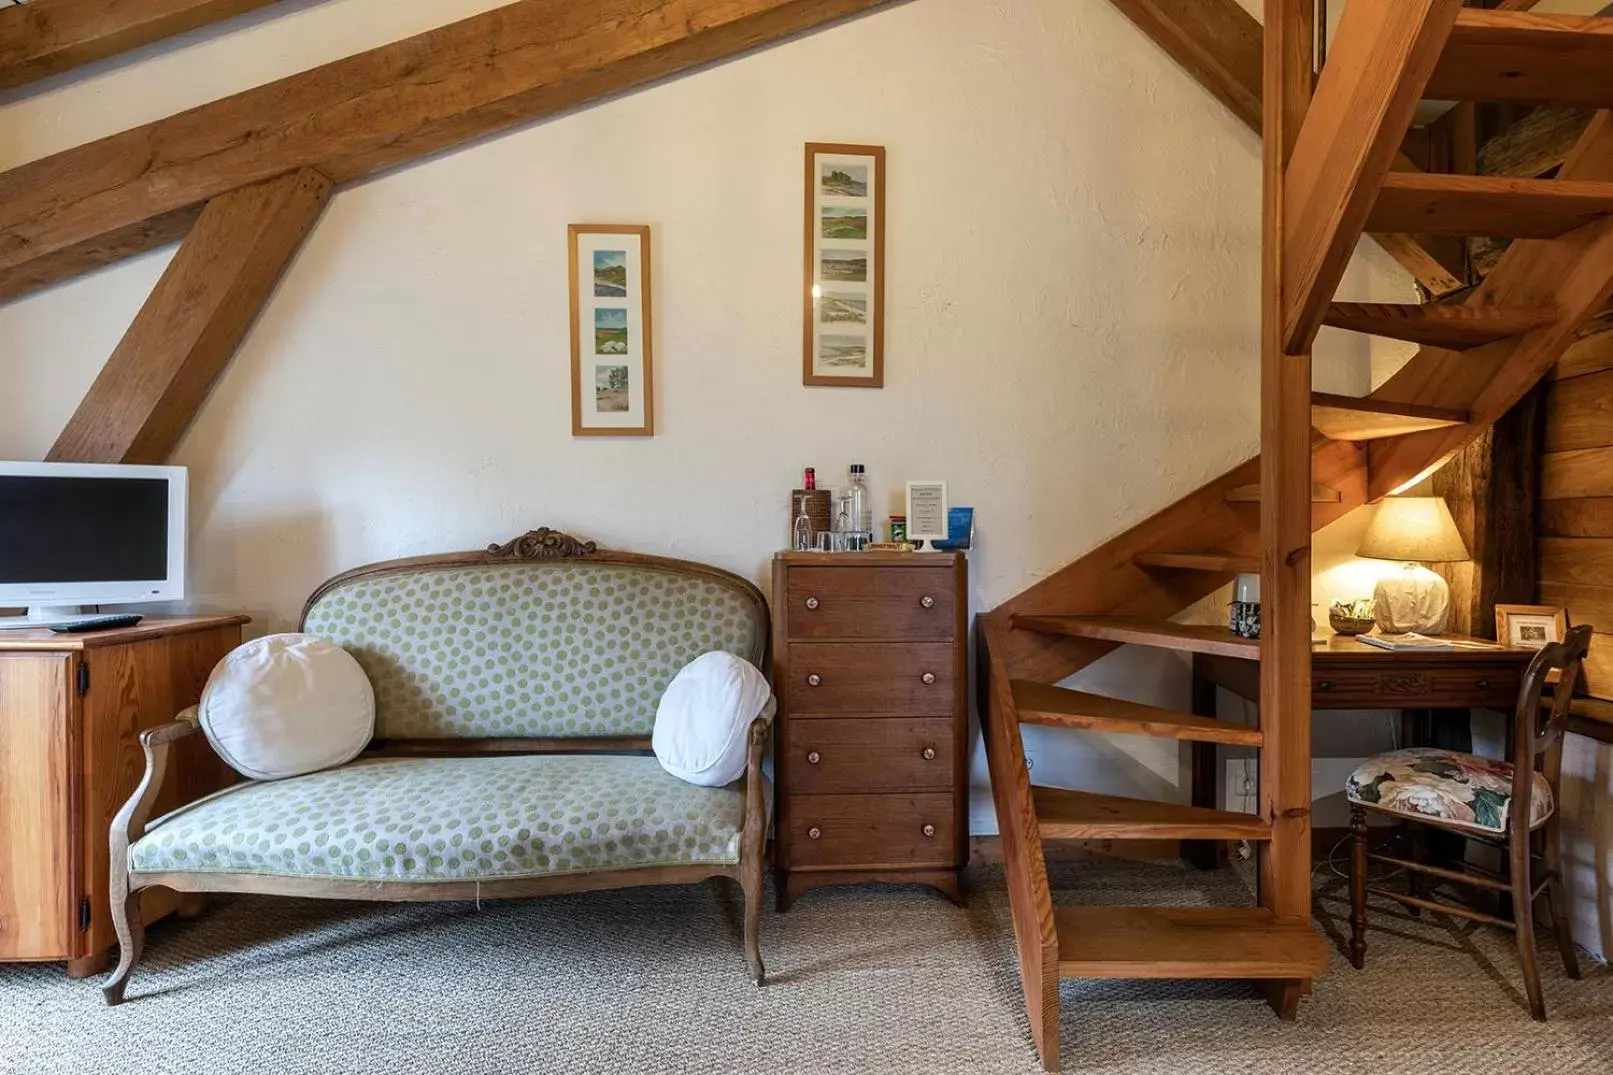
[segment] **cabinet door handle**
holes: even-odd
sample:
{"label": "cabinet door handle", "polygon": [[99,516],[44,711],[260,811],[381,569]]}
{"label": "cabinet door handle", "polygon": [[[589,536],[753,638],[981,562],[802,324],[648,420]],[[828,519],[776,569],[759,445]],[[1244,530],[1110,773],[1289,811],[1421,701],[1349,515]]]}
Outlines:
{"label": "cabinet door handle", "polygon": [[821,760],[821,756],[819,752],[815,751],[811,751],[807,754],[806,759],[810,765],[818,765]]}
{"label": "cabinet door handle", "polygon": [[1320,692],[1331,692],[1333,688],[1332,681],[1322,680],[1316,683],[1316,690]]}
{"label": "cabinet door handle", "polygon": [[808,597],[805,601],[805,607],[809,610],[816,610],[819,606],[819,600],[815,597]]}
{"label": "cabinet door handle", "polygon": [[810,840],[818,840],[821,836],[821,831],[816,825],[808,829],[807,834]]}
{"label": "cabinet door handle", "polygon": [[926,685],[933,685],[936,681],[936,675],[932,672],[925,672],[921,677],[921,681]]}
{"label": "cabinet door handle", "polygon": [[920,601],[921,607],[928,609],[934,608],[935,600],[933,596],[929,595],[924,595]]}
{"label": "cabinet door handle", "polygon": [[925,824],[921,830],[924,837],[929,838],[934,838],[936,831],[934,824]]}
{"label": "cabinet door handle", "polygon": [[822,680],[820,675],[816,673],[812,673],[807,676],[807,684],[812,687],[817,687],[821,685]]}
{"label": "cabinet door handle", "polygon": [[1481,690],[1489,689],[1490,683],[1487,678],[1480,678],[1476,684],[1477,688]]}
{"label": "cabinet door handle", "polygon": [[924,760],[929,761],[934,760],[936,756],[936,750],[932,747],[925,747],[921,752],[921,756]]}

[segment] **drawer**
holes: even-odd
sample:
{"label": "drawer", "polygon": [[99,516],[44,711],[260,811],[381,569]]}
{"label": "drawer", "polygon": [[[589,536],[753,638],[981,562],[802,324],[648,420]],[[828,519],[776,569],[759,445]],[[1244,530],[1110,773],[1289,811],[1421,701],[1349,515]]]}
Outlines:
{"label": "drawer", "polygon": [[950,569],[891,567],[820,567],[800,566],[790,568],[787,578],[786,638],[809,640],[819,639],[950,640],[955,636],[955,598],[956,576]]}
{"label": "drawer", "polygon": [[816,643],[793,643],[788,646],[783,694],[787,715],[865,713],[898,716],[930,716],[953,711],[957,705],[955,673],[956,651],[951,643],[894,644]]}
{"label": "drawer", "polygon": [[1509,710],[1514,706],[1521,679],[1521,668],[1430,668],[1426,667],[1409,669],[1379,668],[1316,672],[1313,678],[1313,696],[1331,707],[1346,707],[1351,703],[1359,703],[1362,708],[1380,708],[1385,706],[1432,707],[1490,706]]}
{"label": "drawer", "polygon": [[792,795],[787,798],[786,842],[783,866],[794,868],[945,866],[957,863],[954,797],[949,794],[865,794],[857,795]]}
{"label": "drawer", "polygon": [[789,793],[826,793],[949,790],[955,788],[954,759],[955,725],[952,718],[826,718],[786,721],[783,742],[782,787]]}

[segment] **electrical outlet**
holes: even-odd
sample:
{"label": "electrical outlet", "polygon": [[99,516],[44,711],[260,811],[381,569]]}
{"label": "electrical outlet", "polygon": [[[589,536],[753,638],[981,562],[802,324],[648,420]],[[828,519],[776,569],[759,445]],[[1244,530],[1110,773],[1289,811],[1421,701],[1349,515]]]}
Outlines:
{"label": "electrical outlet", "polygon": [[1226,760],[1225,789],[1225,809],[1236,812],[1255,813],[1258,809],[1258,760],[1253,758],[1234,758]]}

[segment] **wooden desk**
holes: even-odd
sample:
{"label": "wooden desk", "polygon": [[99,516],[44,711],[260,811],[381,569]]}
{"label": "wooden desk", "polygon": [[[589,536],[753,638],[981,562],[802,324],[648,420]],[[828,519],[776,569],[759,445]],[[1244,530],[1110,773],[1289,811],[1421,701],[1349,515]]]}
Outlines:
{"label": "wooden desk", "polygon": [[[1535,653],[1525,649],[1461,649],[1427,652],[1393,652],[1366,645],[1351,637],[1335,635],[1312,646],[1312,710],[1401,709],[1404,746],[1427,745],[1436,732],[1436,713],[1457,710],[1463,721],[1472,707],[1494,708],[1510,715],[1515,707],[1522,676]],[[1193,664],[1192,710],[1198,715],[1216,716],[1216,686],[1253,701],[1259,701],[1259,666],[1256,660],[1196,653]],[[1215,808],[1218,771],[1216,744],[1192,743],[1192,804]],[[1218,856],[1211,844],[1183,848],[1186,856],[1199,865],[1211,865]],[[1452,641],[1482,641],[1453,634]]]}

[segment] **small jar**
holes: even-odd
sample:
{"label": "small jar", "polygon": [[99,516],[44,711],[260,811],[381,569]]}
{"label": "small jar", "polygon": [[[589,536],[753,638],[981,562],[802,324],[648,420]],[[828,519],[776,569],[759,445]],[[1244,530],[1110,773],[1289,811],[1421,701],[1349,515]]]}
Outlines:
{"label": "small jar", "polygon": [[890,541],[894,543],[905,543],[907,539],[907,520],[905,515],[893,515],[889,519]]}

